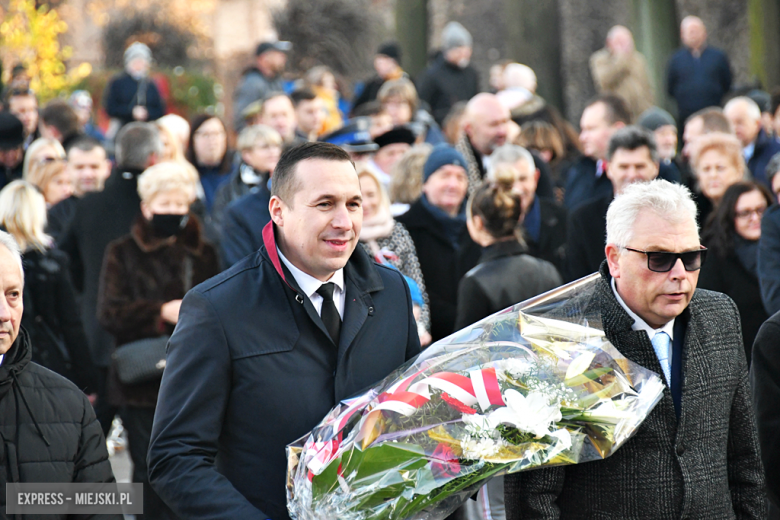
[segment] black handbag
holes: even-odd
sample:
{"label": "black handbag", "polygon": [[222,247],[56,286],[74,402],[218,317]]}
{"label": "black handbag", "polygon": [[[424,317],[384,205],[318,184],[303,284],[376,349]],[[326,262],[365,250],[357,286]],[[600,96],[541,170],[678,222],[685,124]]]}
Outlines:
{"label": "black handbag", "polygon": [[[119,381],[126,385],[136,385],[161,379],[166,363],[166,349],[170,336],[166,335],[158,337],[139,340],[118,347],[112,355],[112,359]],[[193,266],[192,257],[184,256],[183,275],[184,289],[185,295],[192,286]]]}
{"label": "black handbag", "polygon": [[165,336],[139,340],[120,346],[112,355],[113,363],[119,380],[123,385],[136,385],[161,379],[166,363],[166,347],[170,336]]}

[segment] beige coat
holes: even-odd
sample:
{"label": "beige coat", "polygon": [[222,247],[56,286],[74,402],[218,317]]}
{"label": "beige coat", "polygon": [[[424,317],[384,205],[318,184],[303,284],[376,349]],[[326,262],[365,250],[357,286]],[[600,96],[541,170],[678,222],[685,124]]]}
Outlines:
{"label": "beige coat", "polygon": [[590,67],[596,88],[599,93],[607,93],[619,95],[625,100],[632,117],[634,122],[642,112],[654,105],[654,95],[647,71],[647,66],[644,56],[635,50],[631,56],[613,55],[608,49],[604,48],[592,54],[590,61]]}

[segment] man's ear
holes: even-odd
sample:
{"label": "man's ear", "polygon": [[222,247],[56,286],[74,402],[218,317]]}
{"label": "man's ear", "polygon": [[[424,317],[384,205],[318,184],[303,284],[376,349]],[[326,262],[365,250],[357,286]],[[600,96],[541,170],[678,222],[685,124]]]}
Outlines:
{"label": "man's ear", "polygon": [[269,211],[272,221],[279,227],[283,227],[284,223],[283,216],[283,210],[286,204],[277,196],[275,195],[270,198],[269,204]]}
{"label": "man's ear", "polygon": [[611,276],[616,279],[620,278],[620,269],[618,260],[620,256],[621,251],[619,247],[612,243],[606,245],[605,249],[605,253],[608,264],[609,271]]}

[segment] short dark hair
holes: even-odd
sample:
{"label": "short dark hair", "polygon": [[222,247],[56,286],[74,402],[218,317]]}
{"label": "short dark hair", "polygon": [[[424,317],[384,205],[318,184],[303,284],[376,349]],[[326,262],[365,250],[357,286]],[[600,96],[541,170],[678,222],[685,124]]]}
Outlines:
{"label": "short dark hair", "polygon": [[329,143],[319,142],[309,142],[291,148],[283,153],[274,170],[271,193],[291,206],[293,198],[299,187],[299,183],[295,179],[296,164],[306,160],[320,159],[343,162],[348,162],[355,167],[348,153],[340,147]]}
{"label": "short dark hair", "polygon": [[56,99],[49,102],[40,112],[40,118],[46,125],[55,127],[61,135],[65,138],[80,132],[81,126],[77,113],[66,101]]}
{"label": "short dark hair", "polygon": [[11,88],[6,91],[3,99],[6,106],[12,97],[31,97],[35,98],[37,103],[37,97],[34,92],[34,91],[28,88]]}
{"label": "short dark hair", "polygon": [[625,101],[622,97],[612,94],[603,94],[593,98],[586,104],[586,109],[596,104],[601,103],[605,105],[605,119],[610,125],[621,122],[627,125],[631,124],[631,115],[628,109]]}
{"label": "short dark hair", "polygon": [[648,150],[652,161],[657,164],[659,163],[659,158],[655,139],[653,133],[646,129],[635,125],[631,125],[615,131],[609,141],[607,153],[607,160],[610,161],[618,149],[632,151],[645,146]]}
{"label": "short dark hair", "polygon": [[292,92],[290,95],[290,99],[292,100],[294,107],[298,107],[299,104],[303,101],[311,101],[316,99],[316,95],[311,89],[307,88],[302,88]]}
{"label": "short dark hair", "polygon": [[73,149],[78,149],[82,151],[87,152],[94,150],[96,148],[100,148],[105,152],[104,146],[96,139],[92,137],[88,136],[81,136],[68,143],[68,146],[66,150],[66,153]]}

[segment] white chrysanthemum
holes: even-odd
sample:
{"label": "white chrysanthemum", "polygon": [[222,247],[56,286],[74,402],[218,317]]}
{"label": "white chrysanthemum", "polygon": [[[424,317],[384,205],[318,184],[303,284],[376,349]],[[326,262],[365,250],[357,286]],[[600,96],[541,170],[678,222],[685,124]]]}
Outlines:
{"label": "white chrysanthemum", "polygon": [[504,444],[504,442],[500,440],[497,441],[492,439],[477,438],[477,439],[468,436],[460,442],[464,458],[475,459],[482,459],[496,455]]}
{"label": "white chrysanthemum", "polygon": [[514,426],[519,430],[532,433],[538,438],[550,434],[550,425],[562,419],[560,407],[557,403],[551,404],[548,396],[542,393],[531,392],[526,396],[515,390],[510,389],[504,392],[503,396],[507,406],[498,409],[488,414],[487,418],[491,425],[506,424]]}

